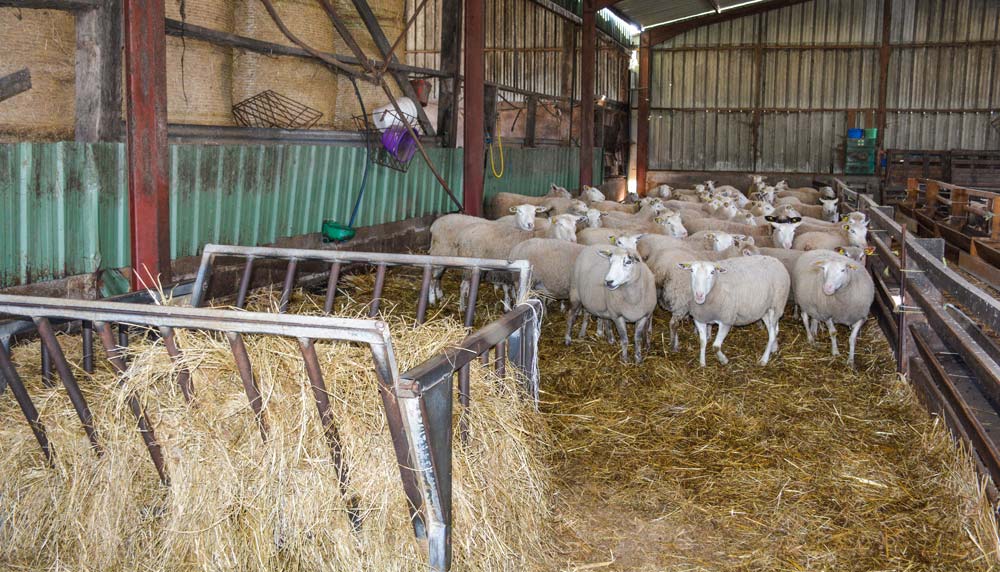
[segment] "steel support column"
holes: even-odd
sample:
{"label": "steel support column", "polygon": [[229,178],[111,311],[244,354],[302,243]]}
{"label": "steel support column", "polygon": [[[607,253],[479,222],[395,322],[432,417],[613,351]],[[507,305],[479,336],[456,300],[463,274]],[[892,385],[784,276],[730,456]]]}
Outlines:
{"label": "steel support column", "polygon": [[647,188],[647,174],[649,163],[648,149],[649,145],[650,93],[651,75],[651,46],[649,33],[645,32],[640,36],[639,65],[637,99],[638,99],[636,129],[636,168],[637,190],[640,195],[645,195]]}
{"label": "steel support column", "polygon": [[126,69],[128,180],[130,206],[132,286],[136,290],[151,275],[167,283],[171,277],[170,258],[166,79],[166,45],[164,25],[164,0],[123,0],[125,60]]}
{"label": "steel support column", "polygon": [[464,153],[463,206],[466,214],[479,216],[483,214],[485,152],[485,125],[484,108],[485,86],[485,57],[484,0],[467,0],[464,16],[465,24],[465,54],[464,109],[465,113],[464,130]]}
{"label": "steel support column", "polygon": [[594,108],[595,86],[596,44],[596,19],[595,0],[583,0],[582,5],[581,88],[580,173],[580,186],[593,184],[594,135]]}

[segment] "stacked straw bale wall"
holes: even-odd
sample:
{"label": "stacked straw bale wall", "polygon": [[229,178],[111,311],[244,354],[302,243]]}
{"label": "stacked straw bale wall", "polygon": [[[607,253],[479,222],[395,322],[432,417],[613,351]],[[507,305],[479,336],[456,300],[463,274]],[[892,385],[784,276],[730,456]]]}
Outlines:
{"label": "stacked straw bale wall", "polygon": [[[208,125],[233,125],[232,105],[268,88],[323,112],[316,128],[352,129],[351,117],[361,112],[349,80],[318,63],[295,57],[274,57],[219,46],[196,40],[167,37],[168,122]],[[75,26],[73,14],[59,11],[0,8],[0,45],[12,47],[0,62],[0,76],[27,67],[31,70],[33,89],[0,103],[0,141],[45,140],[71,140],[74,134]],[[221,31],[292,46],[276,27],[258,0],[183,0],[183,8],[180,0],[166,0],[166,17]],[[337,34],[317,0],[275,0],[276,9],[291,31],[317,49],[350,55],[345,43]],[[402,31],[405,24],[405,0],[377,0],[369,2],[391,44]],[[339,0],[334,4],[366,54],[374,58],[378,51],[350,0]],[[368,108],[386,104],[386,97],[377,86],[363,82],[358,84]],[[396,49],[401,60],[405,60],[405,44]]]}

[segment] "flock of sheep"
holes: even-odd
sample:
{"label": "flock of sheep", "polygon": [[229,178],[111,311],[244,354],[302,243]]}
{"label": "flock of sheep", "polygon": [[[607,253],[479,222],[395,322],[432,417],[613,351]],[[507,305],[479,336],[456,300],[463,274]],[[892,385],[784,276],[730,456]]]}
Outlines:
{"label": "flock of sheep", "polygon": [[[769,337],[759,362],[763,366],[778,349],[779,322],[791,298],[812,343],[821,322],[829,329],[833,355],[837,355],[836,324],[850,327],[848,362],[853,366],[857,334],[867,317],[875,294],[872,280],[866,270],[868,219],[860,212],[840,217],[832,188],[790,188],[782,181],[770,186],[762,176],[754,175],[748,192],[709,181],[686,190],[659,185],[642,198],[632,192],[622,203],[607,200],[601,190],[586,186],[577,197],[553,184],[546,196],[534,197],[501,192],[494,197],[487,215],[491,220],[459,214],[443,215],[431,225],[431,254],[512,260],[525,259],[532,263],[534,287],[546,297],[569,303],[565,343],[571,344],[574,321],[583,313],[579,336],[584,337],[590,315],[597,319],[597,334],[620,343],[622,361],[629,361],[627,324],[634,324],[634,360],[640,363],[652,340],[652,315],[658,306],[670,312],[670,346],[678,351],[678,327],[690,315],[700,338],[700,364],[705,367],[706,346],[714,324],[718,329],[712,345],[721,364],[729,362],[721,347],[731,328],[761,322]],[[431,292],[432,304],[443,296],[438,269]]]}

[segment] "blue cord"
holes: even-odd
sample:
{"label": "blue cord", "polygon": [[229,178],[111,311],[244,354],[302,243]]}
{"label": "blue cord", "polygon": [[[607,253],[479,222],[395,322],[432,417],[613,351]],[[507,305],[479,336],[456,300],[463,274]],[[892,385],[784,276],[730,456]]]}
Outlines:
{"label": "blue cord", "polygon": [[[366,140],[365,145],[366,150],[365,163],[362,180],[358,195],[354,205],[348,226],[353,228],[365,190],[369,170],[371,149],[369,144]],[[368,124],[367,112],[356,83],[355,78],[351,77],[352,82],[356,96],[361,107],[362,113],[365,118],[365,124]]]}

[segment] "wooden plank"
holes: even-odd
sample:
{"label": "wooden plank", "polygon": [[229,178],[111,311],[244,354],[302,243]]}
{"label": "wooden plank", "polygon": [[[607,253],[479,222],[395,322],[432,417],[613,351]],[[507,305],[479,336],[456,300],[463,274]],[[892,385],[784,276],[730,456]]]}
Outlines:
{"label": "wooden plank", "polygon": [[121,0],[106,0],[101,8],[80,13],[76,19],[75,92],[75,140],[84,142],[115,141],[121,137],[122,82],[122,33]]}
{"label": "wooden plank", "polygon": [[638,87],[636,96],[638,100],[636,142],[636,169],[637,189],[640,195],[644,196],[647,190],[647,173],[649,165],[649,135],[651,71],[651,46],[648,32],[643,32],[640,37]]}
{"label": "wooden plank", "polygon": [[[216,30],[167,18],[165,22],[165,35],[189,38],[209,42],[217,45],[234,47],[248,51],[275,56],[288,56],[312,59],[316,59],[303,49],[259,40]],[[444,71],[390,62],[389,69],[395,71],[439,77],[446,77],[450,75]],[[345,64],[361,66],[361,61],[352,56],[323,52],[327,56]]]}
{"label": "wooden plank", "polygon": [[29,90],[32,86],[29,68],[25,68],[0,78],[0,102]]}
{"label": "wooden plank", "polygon": [[453,148],[457,146],[458,136],[458,120],[459,114],[458,103],[460,99],[461,45],[463,12],[464,6],[463,0],[441,0],[441,50],[440,54],[442,71],[449,75],[439,81],[438,114],[437,132],[441,136],[442,146]]}
{"label": "wooden plank", "polygon": [[72,11],[80,11],[91,10],[99,8],[101,3],[100,0],[0,0],[0,8],[5,7],[12,7],[28,9],[38,9]]}
{"label": "wooden plank", "polygon": [[538,98],[533,96],[527,99],[524,147],[536,147],[536,142],[537,120]]}

